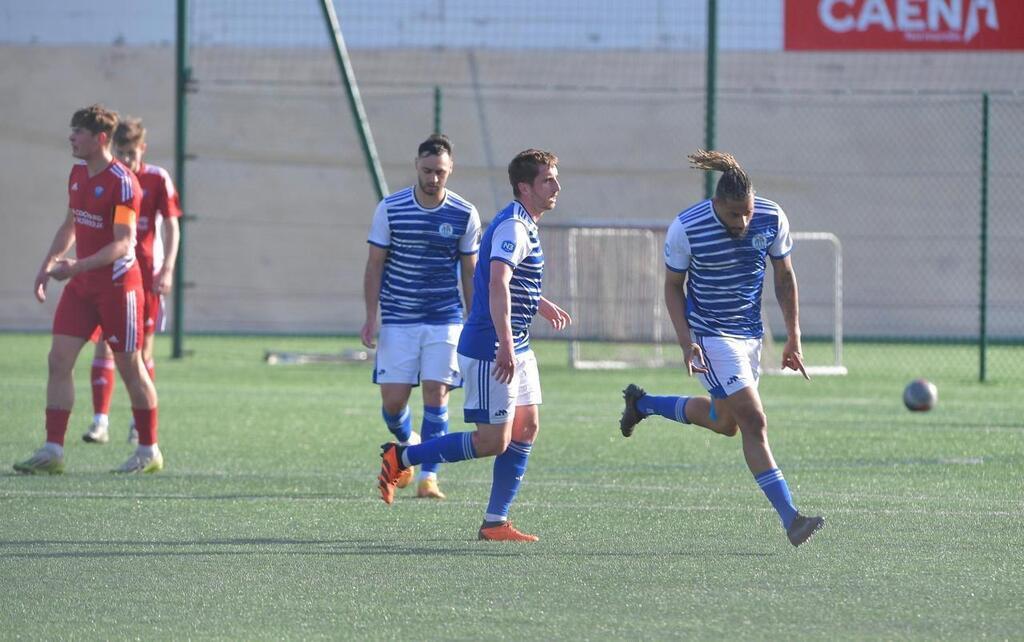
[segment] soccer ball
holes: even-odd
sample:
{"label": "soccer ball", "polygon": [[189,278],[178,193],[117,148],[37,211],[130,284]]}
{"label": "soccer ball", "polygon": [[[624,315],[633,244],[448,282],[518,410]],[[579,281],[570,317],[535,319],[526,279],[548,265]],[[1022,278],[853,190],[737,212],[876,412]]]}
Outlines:
{"label": "soccer ball", "polygon": [[903,395],[903,401],[907,408],[912,411],[927,411],[934,407],[937,402],[937,389],[934,384],[924,379],[916,379],[908,384],[905,389]]}

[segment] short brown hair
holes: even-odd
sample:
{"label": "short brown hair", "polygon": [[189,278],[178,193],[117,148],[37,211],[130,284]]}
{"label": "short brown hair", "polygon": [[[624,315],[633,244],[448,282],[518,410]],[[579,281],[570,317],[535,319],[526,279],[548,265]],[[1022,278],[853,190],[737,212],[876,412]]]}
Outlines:
{"label": "short brown hair", "polygon": [[433,134],[418,146],[417,157],[432,156],[439,156],[443,153],[447,153],[453,157],[453,147],[449,138],[443,134]]}
{"label": "short brown hair", "polygon": [[82,128],[87,130],[96,135],[100,133],[106,133],[110,138],[116,128],[119,120],[118,115],[115,111],[110,110],[99,104],[94,104],[88,107],[77,110],[73,115],[71,119],[70,126],[74,128]]}
{"label": "short brown hair", "polygon": [[519,187],[519,183],[532,183],[539,173],[541,167],[555,167],[558,163],[558,158],[550,152],[532,148],[521,152],[515,156],[508,166],[508,176],[515,197],[520,197]]}
{"label": "short brown hair", "polygon": [[125,116],[118,124],[113,136],[114,144],[119,147],[136,147],[145,141],[146,131],[140,118]]}

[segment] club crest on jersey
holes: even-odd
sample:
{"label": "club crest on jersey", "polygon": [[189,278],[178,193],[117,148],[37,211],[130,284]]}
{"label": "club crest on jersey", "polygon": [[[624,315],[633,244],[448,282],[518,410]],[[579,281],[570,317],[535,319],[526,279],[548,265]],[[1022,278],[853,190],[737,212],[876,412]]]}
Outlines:
{"label": "club crest on jersey", "polygon": [[71,191],[78,191],[78,185],[77,181],[73,183],[71,187]]}
{"label": "club crest on jersey", "polygon": [[763,233],[757,233],[752,239],[752,244],[754,248],[761,251],[765,250],[769,244],[768,236]]}
{"label": "club crest on jersey", "polygon": [[501,247],[504,252],[510,253],[515,250],[515,242],[507,240],[502,242]]}
{"label": "club crest on jersey", "polygon": [[438,232],[442,237],[446,238],[450,238],[454,235],[454,231],[452,225],[446,222],[441,224],[438,228]]}
{"label": "club crest on jersey", "polygon": [[94,189],[94,194],[96,198],[100,197],[103,193],[104,190],[102,186],[96,186]]}

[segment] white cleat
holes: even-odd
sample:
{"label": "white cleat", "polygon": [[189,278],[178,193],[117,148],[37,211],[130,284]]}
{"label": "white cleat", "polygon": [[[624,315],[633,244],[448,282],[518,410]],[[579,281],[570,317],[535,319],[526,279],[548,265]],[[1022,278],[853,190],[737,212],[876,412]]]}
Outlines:
{"label": "white cleat", "polygon": [[116,473],[155,473],[161,471],[164,466],[163,457],[158,447],[154,445],[151,451],[144,451],[141,447],[123,464],[112,472]]}
{"label": "white cleat", "polygon": [[49,448],[45,446],[36,451],[26,460],[21,462],[15,463],[13,467],[18,473],[27,474],[62,474],[64,471],[64,460],[62,454],[57,454]]}
{"label": "white cleat", "polygon": [[106,444],[109,440],[108,424],[93,422],[87,431],[82,437],[83,441],[87,443]]}

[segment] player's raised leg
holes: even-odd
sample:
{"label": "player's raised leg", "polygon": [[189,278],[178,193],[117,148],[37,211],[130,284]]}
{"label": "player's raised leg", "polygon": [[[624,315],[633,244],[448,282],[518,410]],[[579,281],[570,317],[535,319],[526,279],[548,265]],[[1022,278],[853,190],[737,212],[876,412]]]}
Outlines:
{"label": "player's raised leg", "polygon": [[648,395],[644,389],[634,384],[630,384],[623,391],[625,407],[620,418],[620,430],[625,437],[631,436],[639,422],[652,415],[657,415],[682,424],[694,424],[726,436],[734,436],[738,431],[738,427],[730,411],[722,404],[722,400],[717,400],[704,396]]}
{"label": "player's raised leg", "polygon": [[48,358],[48,369],[47,398],[45,418],[46,439],[43,446],[27,459],[14,465],[16,472],[27,474],[60,474],[64,472],[64,458],[63,447],[69,419],[74,400],[73,368],[78,356],[87,341],[82,338],[54,333]]}

